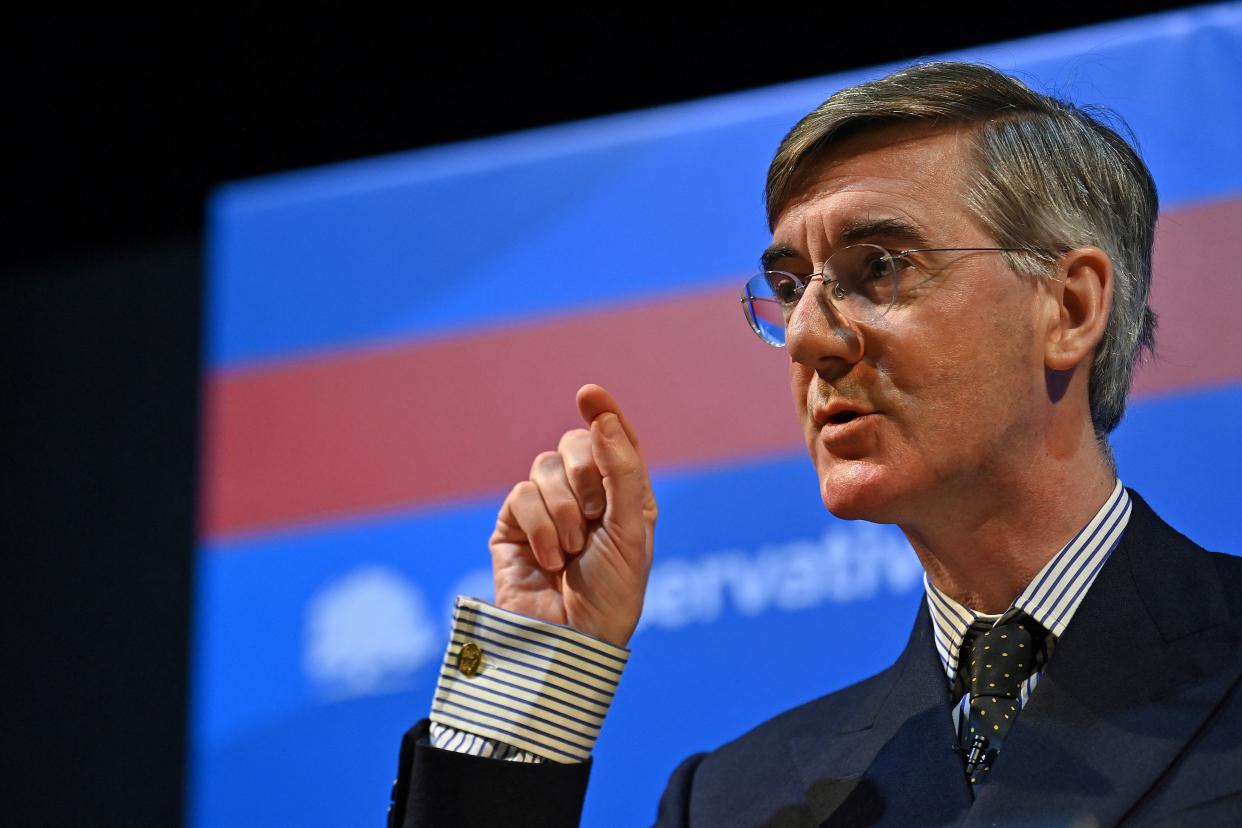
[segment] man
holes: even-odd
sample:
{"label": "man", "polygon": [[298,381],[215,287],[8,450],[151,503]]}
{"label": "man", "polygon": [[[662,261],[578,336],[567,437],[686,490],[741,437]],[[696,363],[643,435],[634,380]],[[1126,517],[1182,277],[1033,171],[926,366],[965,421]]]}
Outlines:
{"label": "man", "polygon": [[[837,93],[799,123],[783,141],[769,170],[767,202],[772,241],[742,297],[748,320],[762,340],[788,348],[793,397],[827,509],[838,517],[899,524],[925,567],[927,596],[905,651],[891,669],[786,713],[715,751],[691,757],[674,773],[658,810],[662,825],[1235,824],[1242,818],[1242,560],[1205,552],[1167,526],[1118,481],[1105,437],[1120,421],[1135,362],[1153,342],[1154,319],[1147,302],[1157,197],[1148,171],[1124,139],[1092,117],[983,66],[945,63],[916,66]],[[588,428],[569,432],[507,496],[491,539],[497,606],[461,598],[431,718],[406,734],[394,796],[395,824],[575,824],[585,790],[590,752],[627,655],[652,557],[656,508],[636,432],[606,390],[586,385],[576,401]]]}

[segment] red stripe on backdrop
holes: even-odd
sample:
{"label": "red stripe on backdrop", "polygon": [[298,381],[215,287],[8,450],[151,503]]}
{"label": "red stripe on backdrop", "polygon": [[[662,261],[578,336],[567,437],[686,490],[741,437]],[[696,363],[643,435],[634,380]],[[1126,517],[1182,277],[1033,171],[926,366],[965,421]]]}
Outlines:
{"label": "red stripe on backdrop", "polygon": [[1135,380],[1134,393],[1141,394],[1171,391],[1242,379],[1242,321],[1238,315],[1242,307],[1242,197],[1173,210],[1161,216],[1154,252],[1152,305],[1158,315],[1157,359],[1141,368]]}
{"label": "red stripe on backdrop", "polygon": [[[639,430],[651,466],[722,462],[799,449],[801,442],[788,394],[784,352],[762,346],[745,328],[734,288],[701,292],[533,324],[495,328],[453,339],[370,348],[223,372],[208,379],[202,532],[209,538],[384,511],[502,491],[526,476],[533,455],[555,446],[562,431],[579,425],[573,400],[578,385],[595,381],[611,389]],[[1141,371],[1136,389],[1147,394],[1242,378],[1242,327],[1233,316],[1242,303],[1242,233],[1242,199],[1181,209],[1162,218],[1156,253],[1155,307],[1160,315],[1161,359]]]}

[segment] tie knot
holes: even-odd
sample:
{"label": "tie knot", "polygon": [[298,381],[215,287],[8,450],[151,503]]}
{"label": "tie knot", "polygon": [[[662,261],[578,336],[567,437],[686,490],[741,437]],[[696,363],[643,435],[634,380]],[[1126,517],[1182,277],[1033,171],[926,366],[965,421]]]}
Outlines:
{"label": "tie knot", "polygon": [[1040,624],[1024,613],[1020,612],[987,630],[972,630],[967,636],[963,649],[969,669],[969,692],[972,697],[989,696],[1007,699],[1017,699],[1023,682],[1030,676],[1036,665],[1037,656],[1042,650],[1047,631]]}

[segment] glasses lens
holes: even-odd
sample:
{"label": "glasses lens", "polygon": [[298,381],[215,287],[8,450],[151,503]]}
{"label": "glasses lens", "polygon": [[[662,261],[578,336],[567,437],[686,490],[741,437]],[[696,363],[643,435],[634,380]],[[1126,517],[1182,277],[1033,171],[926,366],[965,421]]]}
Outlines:
{"label": "glasses lens", "polygon": [[824,268],[826,279],[832,280],[829,293],[832,302],[843,315],[854,321],[871,322],[884,315],[895,301],[897,292],[897,273],[893,258],[884,248],[868,244],[857,244],[840,249],[830,257]]}
{"label": "glasses lens", "polygon": [[[888,312],[896,300],[898,287],[898,272],[892,255],[882,247],[868,244],[858,244],[842,248],[832,255],[825,264],[822,272],[810,278],[822,277],[828,298],[839,313],[852,321],[866,323],[873,322]],[[803,292],[804,281],[787,272],[769,271],[755,275],[747,282],[742,292],[742,305],[748,324],[761,339],[776,347],[785,347],[787,316],[796,306]]]}
{"label": "glasses lens", "polygon": [[[748,281],[742,292],[742,307],[748,323],[753,331],[764,341],[776,347],[783,347],[785,343],[785,320],[783,306],[780,296],[785,295],[787,301],[791,300],[793,287],[780,278],[785,274],[771,273],[760,273]],[[788,277],[788,282],[792,283],[792,279]]]}

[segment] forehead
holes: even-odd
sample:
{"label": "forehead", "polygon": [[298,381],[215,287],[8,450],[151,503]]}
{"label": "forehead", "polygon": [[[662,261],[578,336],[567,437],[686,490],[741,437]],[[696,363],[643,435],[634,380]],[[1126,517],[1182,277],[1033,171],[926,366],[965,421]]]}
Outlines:
{"label": "forehead", "polygon": [[[779,213],[773,232],[773,248],[792,248],[800,255],[820,257],[840,245],[863,241],[869,230],[890,234],[892,242],[915,247],[932,240],[943,245],[948,237],[961,236],[973,219],[965,205],[965,186],[973,147],[968,126],[935,129],[904,125],[873,130],[841,140],[810,163],[794,193]],[[955,244],[960,244],[959,238],[949,238]]]}

